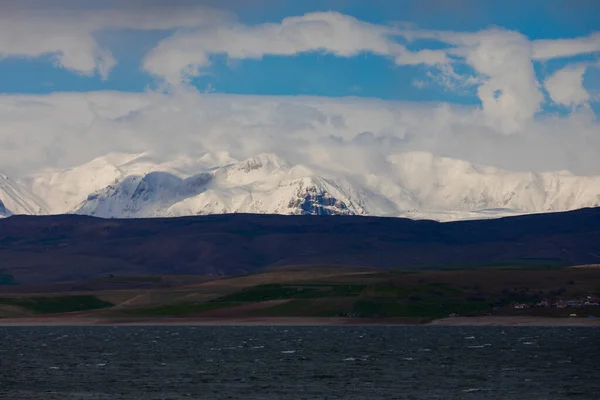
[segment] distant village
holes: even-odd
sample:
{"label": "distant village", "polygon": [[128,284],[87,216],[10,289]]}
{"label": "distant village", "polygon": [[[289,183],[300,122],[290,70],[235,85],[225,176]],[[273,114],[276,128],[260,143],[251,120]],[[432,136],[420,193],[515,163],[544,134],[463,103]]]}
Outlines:
{"label": "distant village", "polygon": [[566,300],[564,299],[560,299],[553,301],[545,299],[537,303],[515,303],[510,306],[515,309],[540,308],[558,308],[562,309],[567,308],[577,308],[588,307],[592,306],[595,307],[600,306],[600,298],[596,296],[587,296],[578,298]]}

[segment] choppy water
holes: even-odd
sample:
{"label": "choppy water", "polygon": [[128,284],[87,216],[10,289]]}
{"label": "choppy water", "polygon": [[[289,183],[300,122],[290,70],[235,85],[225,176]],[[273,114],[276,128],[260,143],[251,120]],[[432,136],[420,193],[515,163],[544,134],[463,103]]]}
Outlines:
{"label": "choppy water", "polygon": [[399,327],[80,327],[54,328],[0,328],[0,399],[8,399],[262,399],[383,399],[600,399],[600,380],[597,375],[600,356],[600,330],[596,328]]}

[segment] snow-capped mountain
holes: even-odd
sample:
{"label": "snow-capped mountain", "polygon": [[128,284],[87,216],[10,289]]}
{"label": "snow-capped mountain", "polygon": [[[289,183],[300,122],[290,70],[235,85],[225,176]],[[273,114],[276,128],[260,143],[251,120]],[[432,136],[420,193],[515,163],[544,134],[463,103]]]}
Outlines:
{"label": "snow-capped mountain", "polygon": [[420,152],[409,152],[388,157],[386,174],[361,173],[347,174],[308,165],[292,164],[273,154],[261,154],[239,162],[226,153],[206,154],[199,158],[181,157],[163,163],[150,154],[111,154],[67,170],[48,170],[17,181],[0,175],[0,215],[20,214],[76,213],[104,217],[164,217],[221,213],[330,214],[397,216],[443,220],[486,218],[526,213],[566,210],[600,205],[600,176],[577,176],[565,171],[541,173],[514,172]]}
{"label": "snow-capped mountain", "polygon": [[335,182],[314,174],[311,170],[303,166],[292,166],[271,153],[261,155],[239,162],[215,168],[187,177],[170,172],[153,171],[143,176],[130,176],[91,195],[75,209],[76,213],[105,217],[149,217],[195,215],[221,213],[266,213],[289,214],[368,214],[364,199],[365,195],[343,180]]}
{"label": "snow-capped mountain", "polygon": [[45,205],[44,201],[37,196],[21,183],[10,178],[4,175],[0,174],[0,216],[8,216],[12,214],[30,214],[32,215],[47,214],[49,211]]}
{"label": "snow-capped mountain", "polygon": [[390,157],[388,161],[392,164],[396,179],[402,186],[417,197],[421,203],[431,209],[453,211],[469,211],[487,209],[511,209],[526,212],[554,211],[567,210],[600,205],[600,176],[587,177],[575,176],[567,171],[540,173],[514,172],[486,166],[476,165],[460,160],[434,156],[428,153],[411,152]]}

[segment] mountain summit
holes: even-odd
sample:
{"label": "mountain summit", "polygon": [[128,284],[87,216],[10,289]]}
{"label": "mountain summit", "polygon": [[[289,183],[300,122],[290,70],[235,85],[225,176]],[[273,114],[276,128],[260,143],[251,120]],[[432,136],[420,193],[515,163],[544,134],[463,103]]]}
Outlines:
{"label": "mountain summit", "polygon": [[74,213],[109,218],[136,218],[238,213],[309,215],[352,215],[397,216],[440,220],[475,219],[519,214],[569,210],[600,205],[600,176],[577,176],[565,171],[537,173],[509,171],[422,152],[410,152],[390,156],[384,161],[387,166],[386,174],[350,173],[291,163],[272,153],[265,153],[240,161],[224,153],[206,154],[199,158],[182,157],[164,163],[147,154],[110,154],[79,166],[65,170],[48,170],[17,180],[0,175],[0,215]]}

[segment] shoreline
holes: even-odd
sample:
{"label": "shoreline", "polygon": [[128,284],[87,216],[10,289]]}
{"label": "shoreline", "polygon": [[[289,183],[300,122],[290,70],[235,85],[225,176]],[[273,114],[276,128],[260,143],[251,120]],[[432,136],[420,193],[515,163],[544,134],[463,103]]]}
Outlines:
{"label": "shoreline", "polygon": [[396,318],[321,318],[299,317],[234,318],[165,318],[143,319],[117,319],[82,317],[29,317],[0,319],[0,327],[24,327],[111,326],[269,326],[410,326],[467,326],[527,327],[600,327],[600,318],[546,317],[508,316],[486,316],[482,317],[456,317],[439,319],[427,322],[418,319]]}

